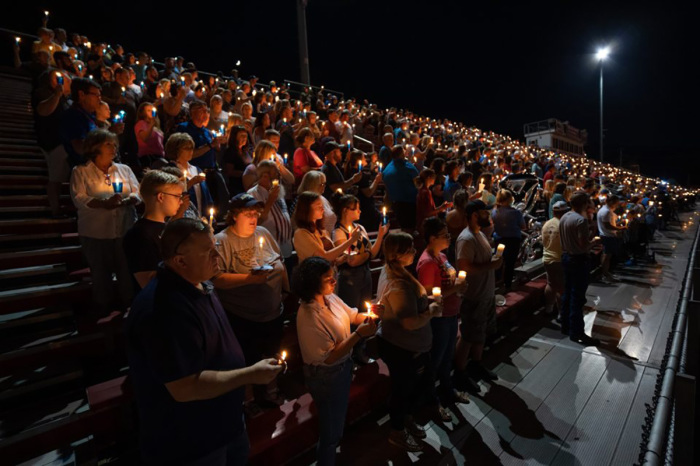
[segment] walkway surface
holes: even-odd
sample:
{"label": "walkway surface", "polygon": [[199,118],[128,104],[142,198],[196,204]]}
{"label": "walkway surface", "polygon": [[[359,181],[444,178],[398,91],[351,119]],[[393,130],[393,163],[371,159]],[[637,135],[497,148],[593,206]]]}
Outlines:
{"label": "walkway surface", "polygon": [[[658,232],[651,248],[656,254],[656,262],[619,270],[620,283],[611,286],[594,283],[588,289],[588,308],[585,316],[586,332],[602,340],[602,347],[582,347],[560,334],[558,325],[537,311],[525,318],[504,338],[490,349],[487,361],[498,372],[499,380],[491,384],[482,383],[482,395],[473,397],[470,404],[451,407],[455,423],[429,422],[425,450],[417,454],[408,454],[390,445],[386,440],[389,430],[387,413],[377,413],[348,428],[339,451],[338,463],[355,465],[472,464],[632,465],[638,459],[643,424],[646,416],[645,404],[650,403],[675,312],[699,217],[694,214],[680,217],[694,220],[686,231],[673,226],[669,231]],[[314,463],[314,453],[310,452],[292,463],[300,465]]]}

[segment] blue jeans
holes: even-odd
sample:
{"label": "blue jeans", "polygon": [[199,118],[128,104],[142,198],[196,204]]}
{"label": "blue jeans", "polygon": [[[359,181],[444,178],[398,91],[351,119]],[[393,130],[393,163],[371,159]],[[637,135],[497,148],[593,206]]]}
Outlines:
{"label": "blue jeans", "polygon": [[589,277],[591,264],[589,255],[570,255],[565,252],[562,256],[562,263],[564,270],[565,288],[562,297],[562,306],[560,318],[562,329],[572,336],[580,336],[584,334],[583,308],[586,302],[586,293],[589,281]]}
{"label": "blue jeans", "polygon": [[431,355],[433,374],[433,380],[439,380],[440,384],[436,394],[437,397],[443,405],[454,402],[454,394],[451,376],[450,375],[454,359],[457,336],[458,320],[458,316],[451,316],[449,317],[438,317],[431,319],[430,323],[433,335],[433,342],[431,350]]}
{"label": "blue jeans", "polygon": [[353,364],[350,358],[336,366],[316,366],[304,365],[303,370],[306,384],[317,408],[319,419],[319,441],[317,447],[317,465],[322,466],[335,464],[336,448],[342,438],[349,399],[350,388]]}

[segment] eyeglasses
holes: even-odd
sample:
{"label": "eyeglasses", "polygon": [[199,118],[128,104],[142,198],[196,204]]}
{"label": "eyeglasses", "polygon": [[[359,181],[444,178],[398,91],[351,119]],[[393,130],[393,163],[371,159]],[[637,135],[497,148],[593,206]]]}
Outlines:
{"label": "eyeglasses", "polygon": [[101,98],[101,93],[97,93],[87,92],[84,94],[88,95],[97,96],[95,97]]}
{"label": "eyeglasses", "polygon": [[179,194],[174,194],[163,192],[158,192],[155,194],[163,194],[169,196],[175,197],[179,199],[179,200],[183,200],[188,193],[186,193],[184,192],[178,195]]}
{"label": "eyeglasses", "polygon": [[253,211],[245,211],[240,214],[243,215],[243,216],[251,219],[255,218],[259,218],[261,216],[261,212],[255,210]]}

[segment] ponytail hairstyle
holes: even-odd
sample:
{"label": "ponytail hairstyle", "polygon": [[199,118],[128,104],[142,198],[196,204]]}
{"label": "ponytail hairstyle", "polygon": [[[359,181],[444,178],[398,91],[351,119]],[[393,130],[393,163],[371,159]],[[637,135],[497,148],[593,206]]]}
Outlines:
{"label": "ponytail hairstyle", "polygon": [[436,174],[433,169],[427,168],[420,172],[418,176],[414,178],[414,183],[419,189],[425,186],[427,180],[431,178],[436,179]]}
{"label": "ponytail hairstyle", "polygon": [[417,279],[406,270],[399,260],[400,256],[410,251],[413,246],[413,237],[409,234],[405,232],[392,232],[385,237],[382,245],[385,261],[385,267],[388,275],[390,273],[399,278],[408,281],[413,287],[417,297],[419,297],[427,294],[425,289]]}
{"label": "ponytail hairstyle", "polygon": [[347,209],[355,208],[359,202],[359,201],[354,195],[350,194],[345,194],[335,191],[331,197],[331,203],[333,210],[337,217],[338,221],[341,221],[343,212],[346,208]]}

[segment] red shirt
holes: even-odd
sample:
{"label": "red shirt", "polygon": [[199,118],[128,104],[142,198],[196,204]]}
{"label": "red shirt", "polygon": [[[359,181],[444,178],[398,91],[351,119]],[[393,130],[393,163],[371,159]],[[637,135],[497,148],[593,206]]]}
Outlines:
{"label": "red shirt", "polygon": [[[425,288],[430,296],[433,287],[439,287],[444,290],[453,285],[456,277],[456,271],[448,261],[446,255],[441,252],[437,258],[431,256],[426,249],[421,255],[418,261],[417,268],[418,280]],[[461,303],[461,298],[456,293],[443,298],[443,317],[450,317],[458,314]]]}
{"label": "red shirt", "polygon": [[293,158],[293,171],[297,184],[300,182],[304,174],[302,170],[303,167],[320,168],[323,164],[320,158],[311,150],[300,147],[295,150]]}
{"label": "red shirt", "polygon": [[433,197],[431,192],[427,187],[422,187],[418,192],[416,202],[416,225],[421,233],[423,231],[422,226],[423,220],[428,217],[430,212],[432,212],[436,209]]}

